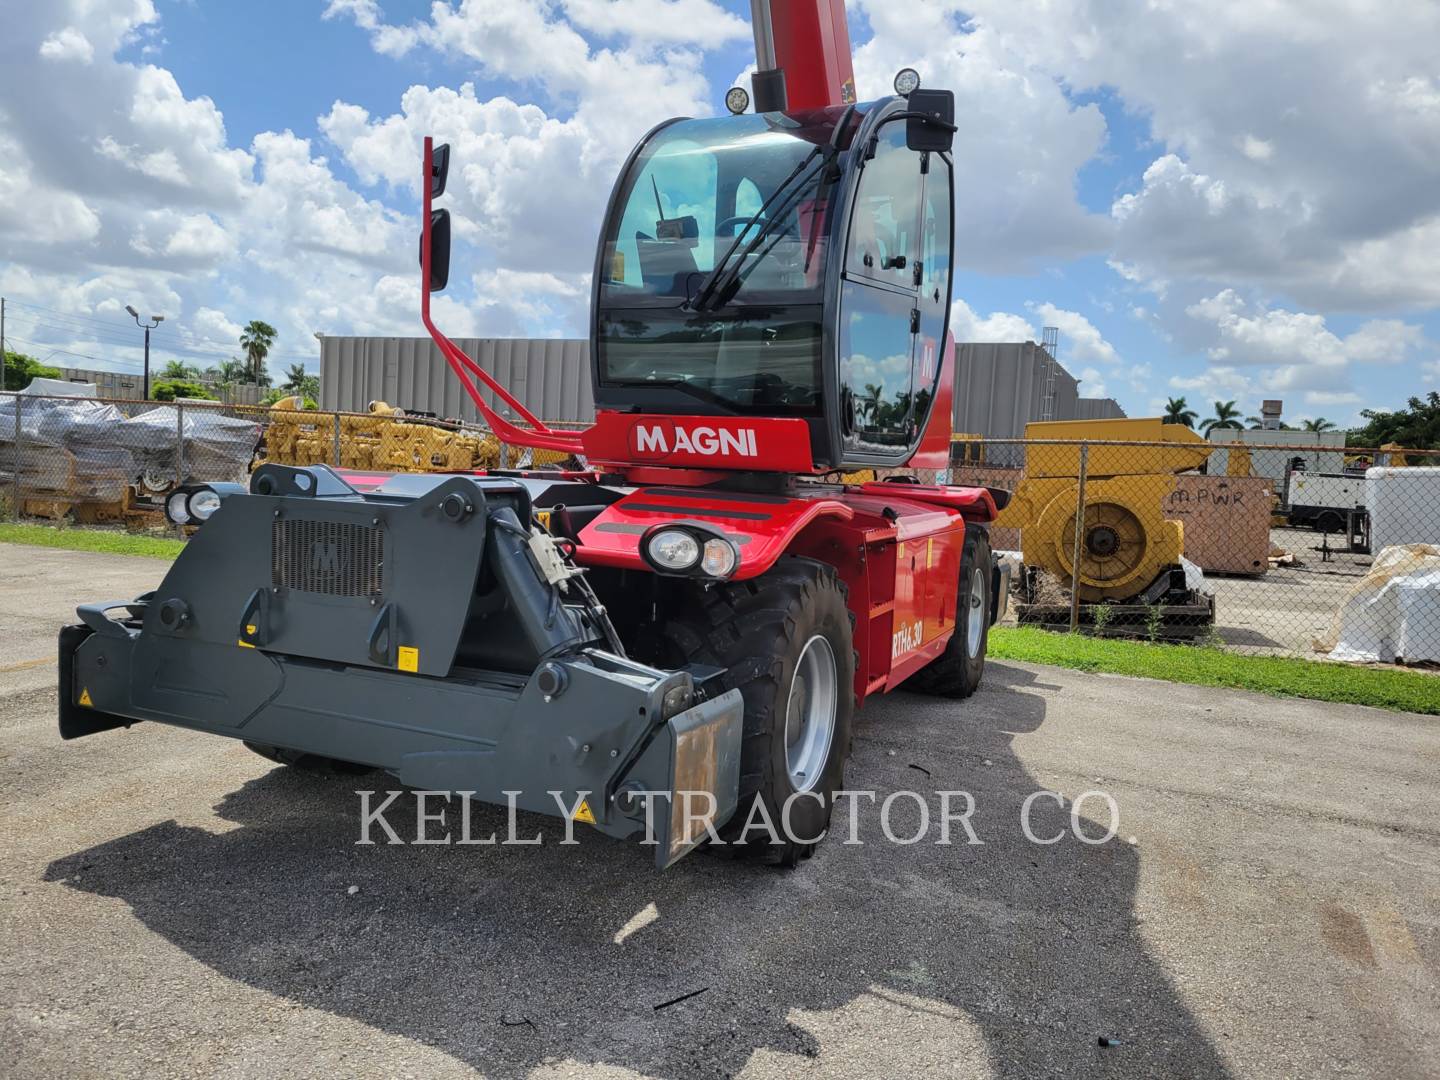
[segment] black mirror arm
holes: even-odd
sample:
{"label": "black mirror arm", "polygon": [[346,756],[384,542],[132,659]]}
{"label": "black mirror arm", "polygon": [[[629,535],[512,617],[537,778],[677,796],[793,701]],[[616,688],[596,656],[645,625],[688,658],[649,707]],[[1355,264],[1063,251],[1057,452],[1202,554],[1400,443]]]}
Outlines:
{"label": "black mirror arm", "polygon": [[929,113],[917,111],[905,111],[885,117],[886,122],[896,119],[915,119],[953,134],[959,131],[957,125],[943,120]]}

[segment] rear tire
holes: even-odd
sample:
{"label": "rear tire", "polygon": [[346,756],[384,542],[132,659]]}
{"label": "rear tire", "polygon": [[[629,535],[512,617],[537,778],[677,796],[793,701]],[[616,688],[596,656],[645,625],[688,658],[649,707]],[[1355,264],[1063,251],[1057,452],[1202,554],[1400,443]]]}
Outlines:
{"label": "rear tire", "polygon": [[924,693],[960,699],[968,698],[978,687],[983,675],[992,606],[992,556],[987,533],[980,527],[968,526],[964,538],[957,586],[956,619],[954,632],[943,654],[908,679],[905,686]]}
{"label": "rear tire", "polygon": [[1344,519],[1337,513],[1333,511],[1327,511],[1322,513],[1316,518],[1314,527],[1317,531],[1325,534],[1338,533],[1344,530],[1345,524]]}
{"label": "rear tire", "polygon": [[[832,567],[811,559],[784,556],[768,573],[752,580],[712,586],[696,597],[695,609],[668,622],[663,631],[679,661],[724,667],[723,689],[740,688],[745,707],[738,801],[734,817],[717,831],[725,842],[736,844],[745,825],[755,815],[746,846],[760,846],[787,867],[810,855],[829,827],[835,792],[842,790],[844,764],[849,755],[855,707],[853,629],[845,589]],[[759,801],[783,841],[772,846],[755,802]],[[792,798],[789,837],[781,818],[785,804]]]}

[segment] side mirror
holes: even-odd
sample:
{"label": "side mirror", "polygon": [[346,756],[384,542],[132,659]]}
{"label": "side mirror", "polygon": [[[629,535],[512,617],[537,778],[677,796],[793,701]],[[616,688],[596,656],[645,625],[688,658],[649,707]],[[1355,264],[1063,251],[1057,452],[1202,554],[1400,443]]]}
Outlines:
{"label": "side mirror", "polygon": [[954,96],[952,90],[916,89],[908,96],[906,118],[906,147],[913,151],[947,152],[951,149],[956,128],[954,122]]}
{"label": "side mirror", "polygon": [[430,224],[431,252],[428,287],[430,292],[442,291],[447,286],[450,260],[451,242],[450,216],[447,209],[432,210]]}
{"label": "side mirror", "polygon": [[438,198],[445,193],[450,156],[450,148],[447,143],[433,148],[431,161],[430,192],[432,198]]}

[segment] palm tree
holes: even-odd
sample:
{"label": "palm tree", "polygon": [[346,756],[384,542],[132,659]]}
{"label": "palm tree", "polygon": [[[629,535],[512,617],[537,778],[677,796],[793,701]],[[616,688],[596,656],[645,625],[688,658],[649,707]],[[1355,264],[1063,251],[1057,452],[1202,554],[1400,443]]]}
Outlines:
{"label": "palm tree", "polygon": [[882,407],[884,392],[884,386],[873,384],[865,384],[865,394],[861,401],[860,414],[869,418],[872,423],[878,423],[879,413]]}
{"label": "palm tree", "polygon": [[1336,424],[1323,417],[1319,417],[1312,420],[1304,420],[1302,423],[1302,430],[1317,433],[1329,431],[1336,429]]}
{"label": "palm tree", "polygon": [[1232,400],[1223,402],[1218,400],[1214,402],[1215,416],[1207,419],[1201,423],[1201,433],[1208,435],[1213,429],[1241,429],[1240,411],[1236,406],[1236,402]]}
{"label": "palm tree", "polygon": [[170,360],[159,374],[158,379],[169,381],[183,381],[195,379],[200,375],[199,369],[177,360]]}
{"label": "palm tree", "polygon": [[251,320],[244,329],[239,339],[239,343],[245,351],[248,360],[250,381],[260,384],[265,373],[264,364],[265,358],[278,335],[278,330],[261,320]]}
{"label": "palm tree", "polygon": [[1263,428],[1264,424],[1262,418],[1253,415],[1245,417],[1245,422],[1251,430],[1258,430]]}
{"label": "palm tree", "polygon": [[247,368],[245,362],[237,358],[222,361],[210,371],[219,383],[236,383],[240,381],[246,376]]}
{"label": "palm tree", "polygon": [[300,391],[305,387],[308,376],[304,364],[292,364],[287,368],[285,380],[282,385],[283,389],[289,391]]}
{"label": "palm tree", "polygon": [[1186,400],[1183,396],[1178,398],[1168,398],[1162,423],[1169,424],[1181,424],[1192,429],[1198,414],[1188,408]]}

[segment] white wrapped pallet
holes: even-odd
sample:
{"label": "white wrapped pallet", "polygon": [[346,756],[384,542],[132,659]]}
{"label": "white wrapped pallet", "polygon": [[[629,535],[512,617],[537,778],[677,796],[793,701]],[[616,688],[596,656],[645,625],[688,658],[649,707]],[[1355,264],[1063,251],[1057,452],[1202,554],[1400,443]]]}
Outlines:
{"label": "white wrapped pallet", "polygon": [[1417,544],[1440,544],[1440,467],[1373,467],[1366,471],[1366,505],[1371,525],[1371,550],[1377,553],[1388,547]]}

